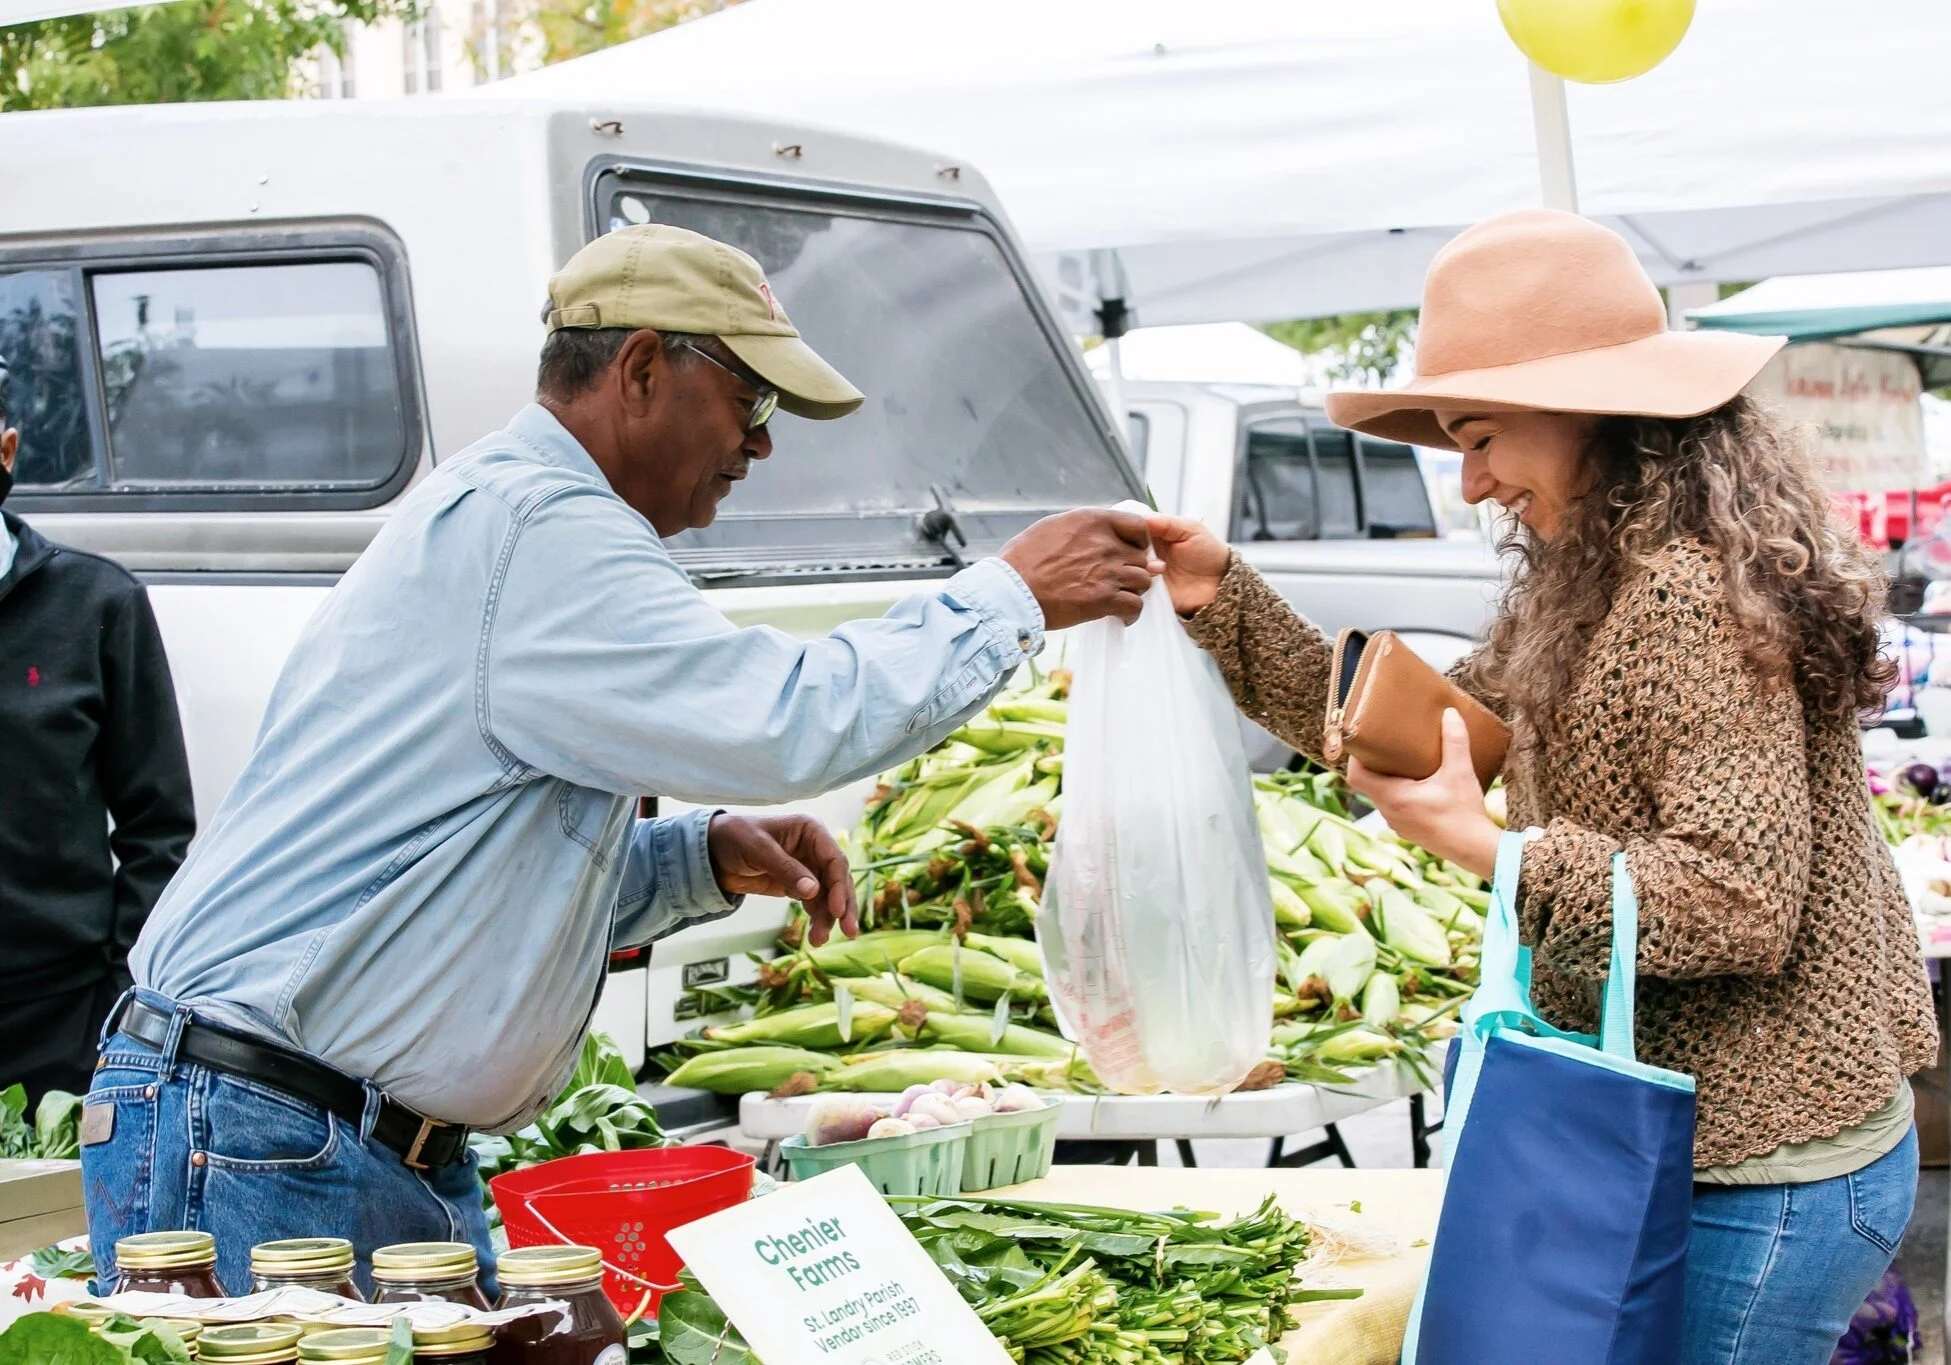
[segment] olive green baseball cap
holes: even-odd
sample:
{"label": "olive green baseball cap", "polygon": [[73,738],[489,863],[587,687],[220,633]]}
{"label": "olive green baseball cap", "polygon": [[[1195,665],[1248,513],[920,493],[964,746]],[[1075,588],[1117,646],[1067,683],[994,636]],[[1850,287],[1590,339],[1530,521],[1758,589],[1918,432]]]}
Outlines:
{"label": "olive green baseball cap", "polygon": [[865,396],[803,341],[774,296],[757,261],[736,248],[697,233],[668,225],[629,226],[606,234],[580,249],[549,282],[550,307],[544,320],[550,331],[574,328],[645,328],[717,337],[738,359],[779,391],[781,409],[814,421],[841,418],[860,408]]}

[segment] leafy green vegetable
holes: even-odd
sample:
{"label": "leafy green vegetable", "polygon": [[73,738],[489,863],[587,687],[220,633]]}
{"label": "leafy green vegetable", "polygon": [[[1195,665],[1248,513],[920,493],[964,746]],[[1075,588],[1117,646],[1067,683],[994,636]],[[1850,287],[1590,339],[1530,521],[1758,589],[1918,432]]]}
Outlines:
{"label": "leafy green vegetable", "polygon": [[194,1359],[186,1345],[168,1323],[160,1319],[138,1319],[121,1314],[113,1314],[94,1330],[99,1338],[125,1353],[127,1359],[140,1365],[186,1365]]}
{"label": "leafy green vegetable", "polygon": [[0,1338],[0,1365],[129,1365],[134,1358],[127,1349],[96,1335],[79,1319],[43,1312],[26,1315],[16,1320]]}
{"label": "leafy green vegetable", "polygon": [[22,1159],[34,1157],[34,1134],[25,1121],[27,1099],[24,1086],[17,1083],[0,1090],[0,1158]]}
{"label": "leafy green vegetable", "polygon": [[87,1247],[67,1251],[58,1245],[39,1248],[26,1258],[30,1270],[42,1279],[88,1279],[94,1275],[95,1267],[91,1252]]}
{"label": "leafy green vegetable", "polygon": [[673,1365],[760,1365],[747,1344],[711,1298],[700,1290],[687,1288],[667,1295],[661,1301],[658,1317],[659,1341],[664,1357]]}
{"label": "leafy green vegetable", "polygon": [[76,1159],[79,1155],[79,1129],[84,1101],[82,1097],[60,1091],[49,1091],[43,1095],[36,1109],[34,1129],[38,1157],[45,1159]]}
{"label": "leafy green vegetable", "polygon": [[83,1098],[61,1091],[49,1091],[41,1097],[31,1125],[27,1118],[27,1095],[23,1085],[16,1083],[0,1091],[0,1158],[19,1159],[75,1159],[79,1153],[79,1125],[83,1103]]}

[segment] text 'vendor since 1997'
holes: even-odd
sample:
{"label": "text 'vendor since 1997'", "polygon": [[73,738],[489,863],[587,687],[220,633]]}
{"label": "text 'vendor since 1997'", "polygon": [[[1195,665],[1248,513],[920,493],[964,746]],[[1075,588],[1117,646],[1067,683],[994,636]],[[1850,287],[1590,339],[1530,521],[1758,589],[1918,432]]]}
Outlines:
{"label": "text 'vendor since 1997'", "polygon": [[[890,1281],[802,1318],[807,1333],[825,1354],[918,1316],[920,1310],[916,1300],[898,1280]],[[923,1355],[914,1354],[914,1346],[895,1348],[888,1359],[910,1365],[923,1365]]]}

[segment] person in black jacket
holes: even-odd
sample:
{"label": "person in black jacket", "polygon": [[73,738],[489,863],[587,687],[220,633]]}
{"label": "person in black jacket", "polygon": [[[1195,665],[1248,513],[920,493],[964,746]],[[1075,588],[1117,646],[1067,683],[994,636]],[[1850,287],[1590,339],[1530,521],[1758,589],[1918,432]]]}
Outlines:
{"label": "person in black jacket", "polygon": [[[95,1062],[99,1030],[130,978],[125,961],[147,916],[183,859],[195,829],[191,783],[169,666],[145,590],[129,573],[107,559],[46,541],[17,517],[0,509],[0,1086],[24,1082],[31,1106],[48,1089],[85,1093]],[[11,488],[20,434],[8,425],[5,361],[0,357],[0,502]]]}

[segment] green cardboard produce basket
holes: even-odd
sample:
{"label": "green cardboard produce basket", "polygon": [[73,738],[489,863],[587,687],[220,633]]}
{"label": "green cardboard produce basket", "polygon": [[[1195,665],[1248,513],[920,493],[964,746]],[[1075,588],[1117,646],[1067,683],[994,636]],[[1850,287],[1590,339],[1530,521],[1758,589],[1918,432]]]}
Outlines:
{"label": "green cardboard produce basket", "polygon": [[1053,1162],[1057,1128],[1063,1101],[1046,1098],[1041,1109],[986,1115],[974,1118],[962,1170],[961,1191],[971,1193],[1038,1179],[1048,1173]]}
{"label": "green cardboard produce basket", "polygon": [[963,1122],[905,1136],[810,1146],[802,1134],[785,1139],[779,1147],[795,1179],[806,1179],[847,1164],[857,1165],[883,1195],[952,1196],[961,1192],[965,1155],[971,1133],[971,1123]]}

